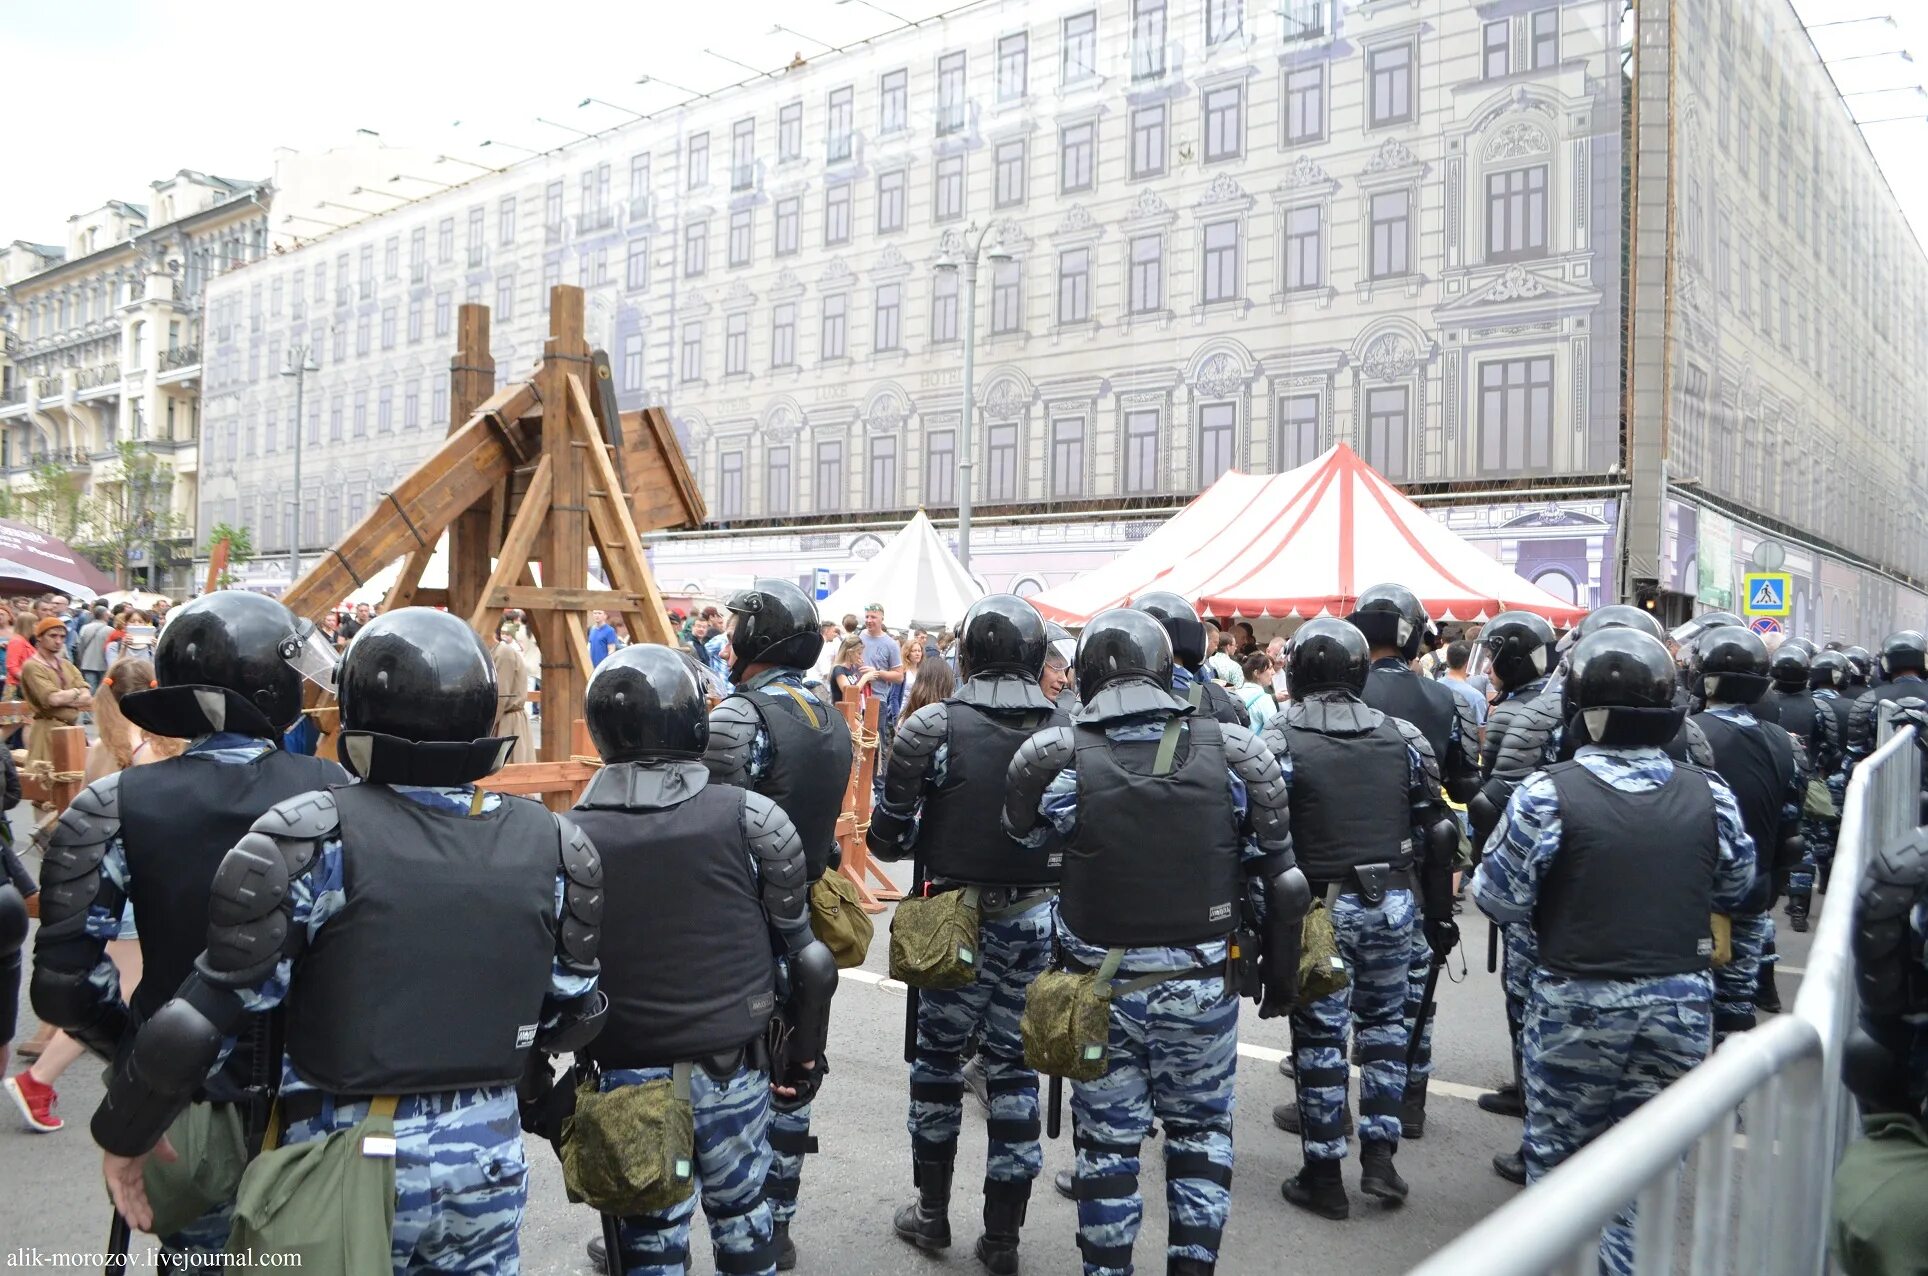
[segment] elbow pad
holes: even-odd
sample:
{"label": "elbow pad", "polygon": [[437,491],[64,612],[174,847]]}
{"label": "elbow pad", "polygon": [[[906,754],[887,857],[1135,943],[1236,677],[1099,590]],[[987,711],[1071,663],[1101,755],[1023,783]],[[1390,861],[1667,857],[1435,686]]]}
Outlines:
{"label": "elbow pad", "polygon": [[[92,981],[91,972],[62,970],[35,962],[30,982],[30,1000],[36,1015],[46,1023],[63,1030],[95,1054],[112,1059],[130,1026],[129,1010],[116,991],[106,992]],[[9,893],[10,888],[0,891],[0,896]]]}
{"label": "elbow pad", "polygon": [[573,1053],[581,1050],[592,1042],[604,1025],[609,1005],[607,996],[598,989],[563,1005],[556,1026],[539,1036],[535,1044],[535,1050],[549,1054]]}
{"label": "elbow pad", "polygon": [[711,711],[709,740],[702,759],[713,780],[720,784],[743,788],[750,788],[749,763],[761,721],[754,706],[744,695],[733,695],[723,700]]}
{"label": "elbow pad", "polygon": [[603,873],[600,857],[586,833],[562,815],[556,818],[560,836],[560,868],[565,882],[557,958],[566,969],[577,975],[594,975],[599,971],[598,955],[604,902]]}
{"label": "elbow pad", "polygon": [[785,812],[770,798],[751,792],[745,792],[744,828],[757,863],[761,904],[768,922],[783,931],[807,925],[809,890],[808,866],[798,833]]}
{"label": "elbow pad", "polygon": [[830,1006],[838,984],[838,974],[835,960],[828,947],[820,941],[814,939],[790,959],[791,993],[785,1016],[791,1030],[788,1053],[791,1059],[799,1062],[820,1061],[827,1040]]}
{"label": "elbow pad", "polygon": [[29,931],[29,918],[22,893],[9,881],[0,880],[0,954],[12,954],[22,947]]}
{"label": "elbow pad", "polygon": [[119,776],[113,774],[86,788],[60,815],[44,850],[41,869],[40,930],[36,945],[83,936],[88,912],[103,889],[104,880],[101,868],[109,842],[119,834],[118,790]]}
{"label": "elbow pad", "polygon": [[179,994],[161,1007],[140,1029],[132,1046],[110,1071],[106,1095],[90,1123],[94,1139],[105,1151],[123,1156],[136,1156],[151,1149],[190,1102],[219,1058],[223,1039],[238,1027],[245,1015],[236,996],[191,975]]}
{"label": "elbow pad", "polygon": [[893,738],[888,759],[882,803],[874,807],[866,837],[867,849],[880,860],[899,861],[909,854],[907,843],[914,828],[914,819],[937,749],[948,741],[948,709],[943,703],[925,706],[900,723]]}
{"label": "elbow pad", "polygon": [[1502,809],[1490,796],[1489,791],[1492,786],[1490,782],[1468,802],[1468,814],[1473,832],[1472,841],[1476,852],[1482,849],[1499,821]]}
{"label": "elbow pad", "polygon": [[1290,1012],[1299,1000],[1299,969],[1303,946],[1303,922],[1311,904],[1310,888],[1302,872],[1295,866],[1268,878],[1265,884],[1266,910],[1260,978],[1261,988],[1260,1016],[1270,1018]]}
{"label": "elbow pad", "polygon": [[1007,793],[1004,817],[1005,830],[1018,837],[1024,837],[1035,829],[1040,820],[1039,803],[1052,780],[1072,763],[1075,751],[1073,730],[1065,727],[1049,727],[1033,735],[1019,747],[1007,769]]}
{"label": "elbow pad", "polygon": [[1245,785],[1248,797],[1248,819],[1252,833],[1261,851],[1270,856],[1290,853],[1291,844],[1289,825],[1289,785],[1279,760],[1258,735],[1243,727],[1225,726],[1221,732],[1227,763]]}

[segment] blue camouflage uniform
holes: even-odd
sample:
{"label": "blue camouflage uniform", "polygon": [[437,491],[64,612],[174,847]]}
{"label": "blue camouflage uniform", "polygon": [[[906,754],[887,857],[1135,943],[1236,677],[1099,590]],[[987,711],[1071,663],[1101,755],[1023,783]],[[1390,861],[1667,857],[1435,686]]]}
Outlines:
{"label": "blue camouflage uniform", "polygon": [[[1529,1183],[1538,1180],[1705,1058],[1712,1048],[1714,976],[1706,972],[1621,980],[1568,978],[1539,967],[1532,975],[1522,1032],[1522,1070],[1526,1111],[1523,1149]],[[1516,790],[1490,840],[1470,888],[1478,908],[1501,925],[1532,924],[1543,880],[1562,847],[1561,813],[1553,779],[1537,771]],[[1738,908],[1754,882],[1755,852],[1733,793],[1718,776],[1708,773],[1721,849],[1711,903],[1722,911]],[[1667,785],[1676,765],[1661,749],[1584,745],[1575,753],[1578,763],[1610,787],[1628,793],[1649,792]],[[1604,1231],[1600,1253],[1604,1271],[1631,1273],[1633,1212],[1630,1205]],[[1733,935],[1737,964],[1752,936],[1737,927]]]}
{"label": "blue camouflage uniform", "polygon": [[[1823,780],[1835,808],[1835,816],[1831,819],[1809,816],[1803,806],[1803,824],[1805,851],[1804,871],[1811,888],[1815,875],[1823,873],[1832,862],[1838,837],[1840,817],[1845,806],[1845,743],[1836,731],[1834,735],[1834,751],[1831,755],[1810,759],[1813,775]],[[1812,692],[1819,711],[1833,722],[1836,714],[1835,705],[1842,698],[1834,687],[1820,687]]]}
{"label": "blue camouflage uniform", "polygon": [[[391,1253],[395,1273],[488,1272],[511,1276],[519,1270],[518,1234],[527,1194],[527,1171],[515,1088],[505,1085],[401,1095],[394,1117],[396,1205]],[[322,841],[310,870],[289,882],[290,926],[305,927],[309,943],[347,901],[341,840],[333,836]],[[317,1115],[290,1123],[280,1137],[283,1147],[306,1142],[357,1126],[367,1116],[368,1102],[324,1095]],[[236,991],[244,1008],[252,1014],[271,1010],[285,999],[298,963],[284,957],[263,984]],[[556,960],[541,1026],[546,1030],[559,1022],[557,1007],[594,992],[596,977],[572,973]],[[396,785],[392,791],[424,806],[468,814],[475,791],[470,786],[416,787]],[[282,1097],[314,1089],[284,1063]],[[558,925],[563,915],[566,878],[559,868],[555,890]],[[495,811],[505,799],[499,794],[485,794],[479,811]]]}
{"label": "blue camouflage uniform", "polygon": [[[1222,1231],[1229,1217],[1238,998],[1219,973],[1204,977],[1167,980],[1111,999],[1107,1072],[1095,1081],[1072,1081],[1079,1245],[1086,1276],[1127,1276],[1144,1211],[1138,1184],[1141,1145],[1157,1120],[1165,1130],[1169,1257],[1215,1263]],[[1125,949],[1118,976],[1226,966],[1230,942],[1215,940],[1199,944]],[[1020,841],[1041,847],[1050,827],[1069,843],[1079,823],[1076,768],[1066,767],[1053,778],[1038,805],[1044,820]],[[1113,743],[1159,741],[1168,715],[1155,712],[1106,722],[1104,732]],[[1246,863],[1265,859],[1247,825],[1248,796],[1241,777],[1228,769],[1227,779]],[[1109,950],[1081,939],[1059,919],[1055,929],[1060,952],[1084,968],[1097,968]],[[1172,687],[1181,697],[1191,681],[1180,671]]]}

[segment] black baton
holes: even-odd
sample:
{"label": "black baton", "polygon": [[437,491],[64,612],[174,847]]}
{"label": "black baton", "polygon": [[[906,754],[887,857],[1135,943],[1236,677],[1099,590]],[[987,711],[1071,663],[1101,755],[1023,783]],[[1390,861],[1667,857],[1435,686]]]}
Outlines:
{"label": "black baton", "polygon": [[116,1209],[113,1214],[105,1257],[104,1276],[124,1276],[127,1269],[127,1259],[131,1237],[131,1228],[124,1216]]}
{"label": "black baton", "polygon": [[620,1272],[624,1270],[620,1245],[620,1234],[617,1216],[608,1214],[600,1214],[606,1255],[605,1271]]}
{"label": "black baton", "polygon": [[1405,1066],[1409,1075],[1414,1066],[1424,1037],[1425,1029],[1436,1008],[1435,996],[1440,973],[1445,957],[1435,954],[1432,958],[1426,978],[1420,1007],[1413,1024],[1405,1050]]}
{"label": "black baton", "polygon": [[1056,1140],[1061,1136],[1062,1122],[1063,1077],[1053,1075],[1050,1079],[1048,1088],[1047,1121],[1046,1132],[1049,1139]]}
{"label": "black baton", "polygon": [[1499,959],[1501,935],[1501,930],[1498,924],[1489,922],[1489,937],[1487,949],[1487,961],[1486,965],[1489,973],[1497,973],[1499,966]]}

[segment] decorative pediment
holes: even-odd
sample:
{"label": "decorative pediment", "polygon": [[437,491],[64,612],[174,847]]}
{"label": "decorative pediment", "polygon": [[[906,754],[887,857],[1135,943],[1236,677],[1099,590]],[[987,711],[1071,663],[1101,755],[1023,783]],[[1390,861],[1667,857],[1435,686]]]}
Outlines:
{"label": "decorative pediment", "polygon": [[996,420],[1009,420],[1021,416],[1029,406],[1031,398],[1015,381],[1007,378],[997,382],[986,396],[983,405],[987,416]]}
{"label": "decorative pediment", "polygon": [[1290,166],[1280,184],[1282,189],[1293,191],[1333,184],[1333,180],[1324,168],[1315,161],[1310,153],[1301,151]]}
{"label": "decorative pediment", "polygon": [[893,392],[884,392],[874,398],[863,416],[863,424],[866,431],[872,434],[889,434],[899,432],[909,415],[907,406],[902,399]]}
{"label": "decorative pediment", "polygon": [[1419,162],[1410,148],[1396,136],[1389,136],[1382,143],[1367,164],[1365,171],[1369,174],[1387,173],[1416,166]]}
{"label": "decorative pediment", "polygon": [[1127,213],[1127,220],[1141,220],[1162,217],[1170,213],[1170,208],[1152,187],[1146,186],[1140,189],[1139,195]]}
{"label": "decorative pediment", "polygon": [[819,288],[830,289],[840,287],[849,283],[853,277],[853,273],[842,257],[832,259],[819,276],[818,282]]}
{"label": "decorative pediment", "polygon": [[762,427],[763,434],[770,440],[781,443],[790,441],[802,432],[804,423],[800,415],[787,404],[779,404],[771,409],[765,416]]}
{"label": "decorative pediment", "polygon": [[771,291],[773,297],[781,298],[798,296],[804,291],[803,286],[794,271],[786,267],[779,274]]}
{"label": "decorative pediment", "polygon": [[1419,352],[1413,341],[1403,333],[1387,332],[1376,338],[1367,346],[1362,359],[1363,370],[1370,379],[1385,381],[1397,380],[1410,375],[1419,362]]}
{"label": "decorative pediment", "polygon": [[1540,315],[1590,310],[1600,303],[1600,293],[1594,288],[1562,279],[1554,274],[1534,271],[1519,262],[1506,267],[1498,276],[1471,290],[1469,294],[1435,309],[1435,317],[1442,321],[1456,320],[1466,323],[1491,323],[1495,315],[1521,313]]}
{"label": "decorative pediment", "polygon": [[1053,238],[1057,240],[1086,241],[1094,240],[1102,236],[1104,228],[1083,204],[1073,203],[1053,233]]}
{"label": "decorative pediment", "polygon": [[1548,153],[1552,148],[1552,142],[1547,132],[1537,124],[1526,120],[1514,120],[1504,125],[1490,135],[1481,151],[1482,160],[1493,162],[1502,162]]}
{"label": "decorative pediment", "polygon": [[1247,200],[1248,196],[1242,186],[1226,171],[1221,171],[1215,175],[1198,202],[1199,207],[1207,207],[1227,204]]}
{"label": "decorative pediment", "polygon": [[756,299],[755,295],[746,284],[739,280],[733,283],[726,293],[724,304],[726,309],[742,309],[753,305]]}
{"label": "decorative pediment", "polygon": [[1234,395],[1245,385],[1247,373],[1237,359],[1228,352],[1220,352],[1209,356],[1194,376],[1193,385],[1198,394],[1206,398],[1221,399]]}

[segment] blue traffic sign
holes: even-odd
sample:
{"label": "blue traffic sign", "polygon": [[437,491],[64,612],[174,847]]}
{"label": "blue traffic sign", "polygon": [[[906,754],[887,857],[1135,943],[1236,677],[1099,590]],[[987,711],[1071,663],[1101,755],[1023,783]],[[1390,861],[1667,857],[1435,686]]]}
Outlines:
{"label": "blue traffic sign", "polygon": [[1785,617],[1791,613],[1792,577],[1786,573],[1768,572],[1747,573],[1743,579],[1743,612],[1748,616],[1762,616]]}

